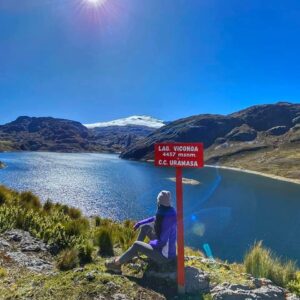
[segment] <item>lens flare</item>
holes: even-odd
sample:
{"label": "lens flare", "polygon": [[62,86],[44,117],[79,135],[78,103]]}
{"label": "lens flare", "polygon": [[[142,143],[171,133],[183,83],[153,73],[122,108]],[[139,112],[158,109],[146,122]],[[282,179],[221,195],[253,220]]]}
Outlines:
{"label": "lens flare", "polygon": [[196,235],[201,237],[204,236],[205,232],[205,225],[202,223],[198,223],[194,224],[192,228],[192,232]]}

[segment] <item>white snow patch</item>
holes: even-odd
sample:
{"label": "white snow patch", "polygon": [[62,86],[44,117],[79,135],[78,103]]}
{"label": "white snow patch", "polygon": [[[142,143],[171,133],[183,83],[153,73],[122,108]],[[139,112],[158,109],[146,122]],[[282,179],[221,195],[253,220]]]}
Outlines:
{"label": "white snow patch", "polygon": [[138,116],[132,116],[111,121],[107,122],[101,122],[90,124],[84,124],[85,127],[90,128],[102,127],[117,126],[125,126],[129,125],[144,126],[155,128],[159,128],[165,125],[163,121],[149,116],[140,116],[136,115]]}

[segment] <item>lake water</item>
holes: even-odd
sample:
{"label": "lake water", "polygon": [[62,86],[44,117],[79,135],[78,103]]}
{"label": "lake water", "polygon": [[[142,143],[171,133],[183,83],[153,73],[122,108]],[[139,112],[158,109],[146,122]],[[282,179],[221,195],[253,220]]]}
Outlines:
{"label": "lake water", "polygon": [[[240,261],[248,248],[256,241],[263,240],[265,245],[269,247],[279,255],[300,261],[300,185],[276,180],[260,176],[228,170],[219,170],[212,168],[184,170],[184,177],[199,180],[201,184],[194,186],[184,185],[184,208],[185,236],[186,244],[201,249],[205,243],[209,244],[215,257],[219,257],[231,261]],[[71,154],[22,152],[20,153],[0,153],[0,160],[6,164],[7,168],[0,170],[0,183],[19,190],[31,190],[38,194],[44,202],[47,198],[81,208],[88,215],[98,215],[119,220],[130,218],[135,219],[140,219],[154,214],[156,207],[156,195],[162,189],[171,190],[175,199],[175,183],[168,178],[176,176],[173,169],[156,168],[151,164],[121,160],[116,155],[100,154]]]}

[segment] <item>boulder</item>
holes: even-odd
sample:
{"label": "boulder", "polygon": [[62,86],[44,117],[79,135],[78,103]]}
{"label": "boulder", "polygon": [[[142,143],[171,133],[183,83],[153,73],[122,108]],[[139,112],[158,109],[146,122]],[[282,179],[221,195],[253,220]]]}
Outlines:
{"label": "boulder", "polygon": [[[185,288],[187,293],[192,294],[201,293],[205,293],[209,291],[209,275],[205,272],[197,268],[189,266],[185,267],[185,275],[186,283]],[[148,277],[150,277],[163,280],[176,282],[177,278],[177,272],[162,272],[150,271],[145,274]]]}
{"label": "boulder", "polygon": [[285,300],[285,290],[279,287],[272,284],[263,285],[258,288],[251,289],[249,286],[245,285],[237,284],[224,283],[214,287],[211,291],[212,299],[215,300],[274,300]]}
{"label": "boulder", "polygon": [[186,284],[185,286],[186,292],[192,294],[201,292],[202,293],[206,293],[209,289],[209,275],[205,272],[197,268],[188,266],[189,267],[185,267],[185,276]]}

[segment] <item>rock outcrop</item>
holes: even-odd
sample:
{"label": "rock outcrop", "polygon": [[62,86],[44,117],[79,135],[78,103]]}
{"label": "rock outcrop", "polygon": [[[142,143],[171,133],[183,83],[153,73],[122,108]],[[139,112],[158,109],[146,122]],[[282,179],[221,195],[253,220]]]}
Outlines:
{"label": "rock outcrop", "polygon": [[215,300],[274,300],[285,300],[286,293],[284,289],[279,287],[272,284],[272,281],[264,284],[256,286],[253,289],[246,285],[225,283],[218,285],[211,290],[212,299]]}
{"label": "rock outcrop", "polygon": [[41,241],[32,237],[28,232],[21,230],[14,229],[6,232],[0,236],[0,253],[8,259],[20,267],[24,267],[32,271],[37,272],[48,272],[52,271],[54,267],[53,263],[53,259],[49,251],[48,246]]}

